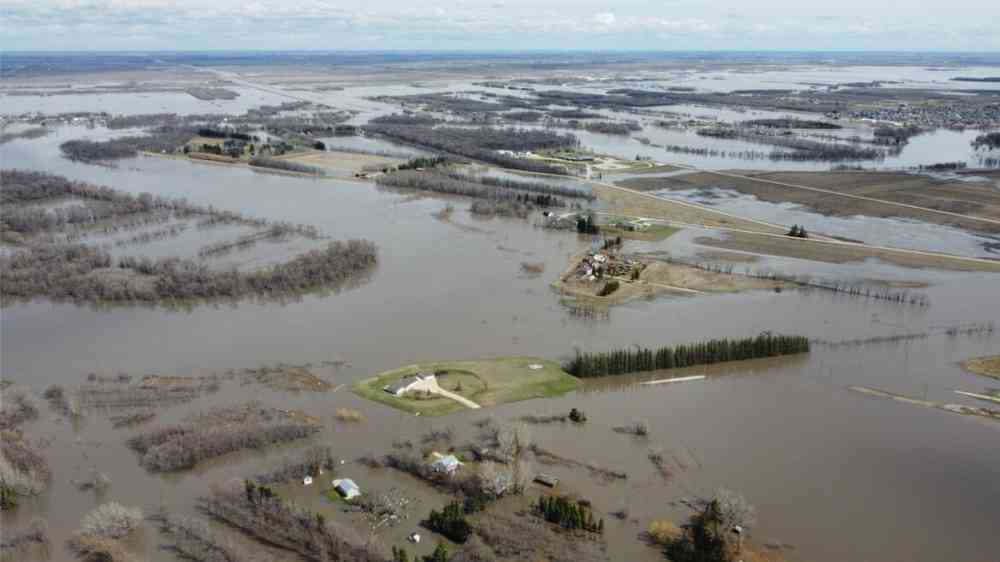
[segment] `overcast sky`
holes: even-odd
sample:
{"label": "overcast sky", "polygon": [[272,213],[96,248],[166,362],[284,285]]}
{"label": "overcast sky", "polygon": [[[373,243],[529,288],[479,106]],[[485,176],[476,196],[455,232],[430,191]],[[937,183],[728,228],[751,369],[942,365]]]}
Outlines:
{"label": "overcast sky", "polygon": [[656,50],[776,49],[819,50],[1000,50],[1000,0],[839,0],[828,2],[801,0],[661,0],[655,1],[627,0],[596,2],[592,0],[286,0],[282,1],[238,0],[0,0],[0,48],[21,50],[288,49],[404,49],[437,50],[596,49]]}

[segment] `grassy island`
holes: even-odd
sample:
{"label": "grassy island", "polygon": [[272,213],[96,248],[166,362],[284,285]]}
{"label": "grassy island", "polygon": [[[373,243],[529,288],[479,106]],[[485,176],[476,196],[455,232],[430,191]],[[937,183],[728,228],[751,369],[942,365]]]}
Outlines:
{"label": "grassy island", "polygon": [[383,373],[375,377],[363,380],[356,384],[353,389],[357,395],[406,411],[431,416],[445,415],[471,407],[447,396],[423,391],[411,391],[397,397],[385,391],[384,387],[419,373],[435,373],[437,385],[443,390],[482,407],[535,398],[556,397],[575,389],[580,384],[578,379],[564,372],[557,362],[531,357],[507,357],[481,360],[434,362],[410,365]]}

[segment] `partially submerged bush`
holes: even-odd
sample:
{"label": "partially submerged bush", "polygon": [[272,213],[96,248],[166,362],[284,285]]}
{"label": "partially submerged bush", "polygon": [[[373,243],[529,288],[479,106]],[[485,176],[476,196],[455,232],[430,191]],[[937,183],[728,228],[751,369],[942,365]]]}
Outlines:
{"label": "partially submerged bush", "polygon": [[629,434],[642,437],[648,436],[649,432],[649,428],[648,423],[644,420],[635,420],[628,425],[615,427],[614,432]]}
{"label": "partially submerged bush", "polygon": [[117,539],[128,535],[142,523],[143,517],[142,509],[136,508],[128,508],[116,502],[108,502],[92,510],[85,515],[81,523],[80,535],[92,537]]}
{"label": "partially submerged bush", "polygon": [[133,558],[119,540],[102,537],[78,534],[69,540],[69,547],[80,559],[86,562],[131,562]]}
{"label": "partially submerged bush", "polygon": [[32,544],[39,544],[48,542],[48,525],[46,521],[42,519],[34,519],[27,528],[21,529],[11,529],[8,526],[0,536],[0,553],[6,560],[6,555],[20,549]]}
{"label": "partially submerged bush", "polygon": [[651,521],[647,533],[651,541],[659,545],[665,546],[677,539],[682,535],[682,530],[672,522],[664,519]]}
{"label": "partially submerged bush", "polygon": [[352,530],[329,521],[320,515],[301,508],[274,495],[255,492],[248,486],[234,484],[215,489],[212,495],[198,499],[200,508],[212,517],[263,541],[298,554],[304,559],[311,562],[386,562],[388,556],[380,544],[373,541],[365,541]]}
{"label": "partially submerged bush", "polygon": [[335,418],[340,421],[347,422],[360,422],[364,420],[364,416],[359,411],[348,408],[337,408],[335,412]]}
{"label": "partially submerged bush", "polygon": [[[25,422],[37,418],[39,411],[34,398],[28,389],[17,387],[13,387],[0,391],[0,401],[3,405],[0,409],[0,431],[7,431],[16,428]],[[4,284],[7,281],[5,272]]]}
{"label": "partially submerged bush", "polygon": [[304,438],[319,431],[319,427],[310,423],[286,422],[273,424],[256,424],[203,428],[167,428],[135,443],[130,442],[131,447],[142,454],[140,462],[146,469],[154,471],[173,471],[191,468],[203,460],[243,449],[257,449],[273,444]]}
{"label": "partially submerged bush", "polygon": [[194,517],[182,517],[160,514],[153,517],[160,525],[161,532],[169,538],[171,549],[184,558],[196,562],[263,562],[272,559],[268,556],[259,554],[254,547],[246,547],[231,536],[213,531],[207,521]]}

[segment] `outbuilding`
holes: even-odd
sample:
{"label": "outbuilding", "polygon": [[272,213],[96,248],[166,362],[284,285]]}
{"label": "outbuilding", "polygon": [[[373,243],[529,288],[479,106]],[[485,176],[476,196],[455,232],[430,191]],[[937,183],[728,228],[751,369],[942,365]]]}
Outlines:
{"label": "outbuilding", "polygon": [[344,479],[336,479],[332,481],[335,490],[346,500],[350,500],[361,495],[361,489],[353,480],[346,478]]}

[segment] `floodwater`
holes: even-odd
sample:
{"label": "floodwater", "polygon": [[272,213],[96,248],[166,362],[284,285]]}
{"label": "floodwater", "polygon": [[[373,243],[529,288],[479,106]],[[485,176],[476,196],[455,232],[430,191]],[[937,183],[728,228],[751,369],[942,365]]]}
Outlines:
{"label": "floodwater", "polygon": [[[1000,320],[997,275],[908,270],[881,263],[824,264],[766,257],[751,267],[848,279],[927,281],[931,307],[900,306],[816,291],[660,298],[625,304],[595,317],[576,315],[550,287],[570,255],[591,244],[573,233],[538,230],[528,220],[479,220],[468,213],[466,200],[397,193],[364,183],[294,177],[165,158],[140,157],[110,168],[72,163],[58,156],[58,143],[80,131],[64,128],[42,139],[14,141],[0,147],[2,166],[43,170],[128,191],[168,195],[270,219],[312,224],[334,239],[365,237],[379,245],[379,264],[370,277],[337,293],[313,293],[283,302],[216,303],[179,310],[160,307],[102,307],[36,300],[2,309],[2,378],[41,391],[48,383],[77,384],[89,372],[192,374],[277,364],[344,362],[342,367],[317,369],[335,387],[414,361],[523,354],[559,359],[579,348],[596,350],[641,344],[649,346],[776,331],[833,342],[906,334],[926,336],[899,342],[816,347],[808,356],[693,369],[675,374],[708,374],[707,381],[647,387],[630,378],[588,381],[580,391],[560,399],[531,401],[436,419],[418,418],[357,398],[344,387],[328,393],[291,395],[233,381],[196,402],[163,412],[152,424],[167,424],[210,406],[254,398],[277,407],[300,408],[323,419],[324,432],[307,442],[327,442],[346,463],[340,470],[366,487],[407,486],[420,501],[411,519],[386,535],[397,540],[443,498],[409,479],[384,470],[376,474],[350,461],[365,453],[386,453],[395,439],[414,439],[432,428],[454,426],[461,442],[476,433],[470,422],[491,414],[502,420],[583,408],[590,418],[585,427],[532,426],[535,442],[565,456],[628,472],[627,481],[604,482],[579,469],[535,464],[590,500],[605,517],[612,560],[661,560],[637,538],[653,518],[681,519],[690,512],[676,502],[725,487],[741,491],[760,511],[753,539],[792,545],[785,553],[789,559],[825,562],[848,560],[986,560],[1000,549],[996,529],[1000,521],[1000,423],[856,394],[848,386],[863,385],[930,400],[979,405],[952,390],[982,391],[990,381],[961,371],[958,361],[1000,350],[1000,332],[947,336],[947,328]],[[21,526],[37,515],[50,521],[50,560],[71,560],[63,544],[87,510],[106,500],[188,514],[212,484],[261,472],[263,465],[304,444],[230,455],[177,475],[147,474],[123,445],[131,430],[114,430],[100,413],[71,425],[43,405],[41,419],[24,426],[28,435],[52,440],[43,450],[55,472],[50,492],[1,517],[5,529]],[[626,249],[696,253],[695,234],[685,232],[660,243],[628,243]],[[113,486],[100,498],[70,484],[93,468],[109,473]],[[171,560],[151,525],[131,545],[149,560]],[[613,426],[644,418],[652,431],[645,441],[613,432]],[[646,457],[651,449],[663,450],[675,474],[665,482]],[[332,420],[336,407],[358,408],[368,420],[355,426]],[[520,262],[545,262],[545,272],[535,278],[521,274]],[[449,202],[456,207],[450,223],[431,216]],[[627,506],[630,518],[621,523],[606,513]]]}
{"label": "floodwater", "polygon": [[880,245],[901,248],[933,251],[977,257],[998,257],[994,246],[1000,241],[997,237],[974,234],[962,229],[909,219],[874,217],[856,215],[848,217],[828,216],[811,211],[806,207],[793,203],[775,203],[763,201],[752,195],[743,194],[730,189],[714,187],[705,189],[665,190],[654,192],[656,196],[666,199],[685,201],[708,206],[731,213],[775,224],[797,224],[805,227],[807,231]]}

